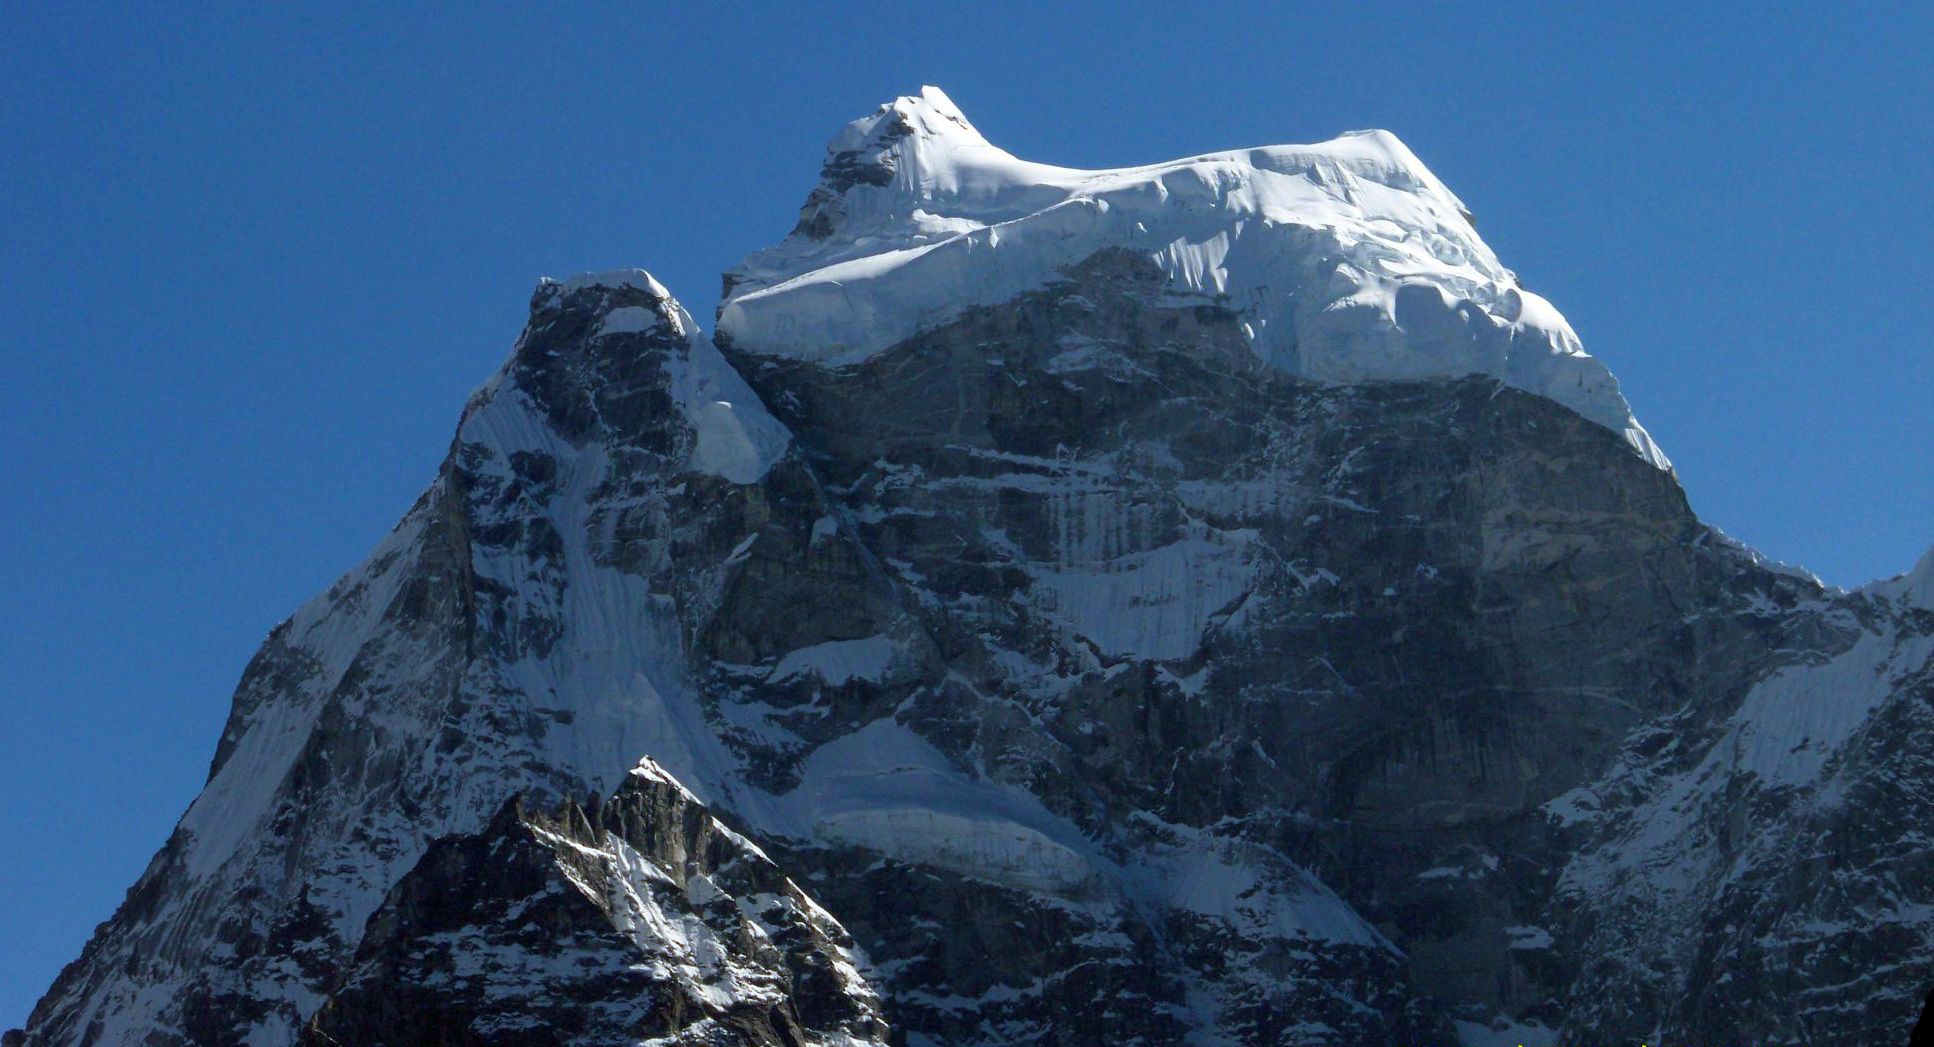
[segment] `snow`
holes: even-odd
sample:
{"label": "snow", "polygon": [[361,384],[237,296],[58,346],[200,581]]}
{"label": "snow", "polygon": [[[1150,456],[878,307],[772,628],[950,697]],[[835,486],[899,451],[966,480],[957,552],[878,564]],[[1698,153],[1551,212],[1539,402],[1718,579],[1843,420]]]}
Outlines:
{"label": "snow", "polygon": [[861,639],[824,642],[791,651],[781,659],[768,678],[771,683],[782,683],[802,677],[809,677],[835,687],[856,680],[881,682],[899,651],[899,646],[887,636],[876,635]]}
{"label": "snow", "polygon": [[837,811],[823,816],[815,826],[822,837],[908,862],[943,869],[996,884],[1052,894],[1075,892],[1094,879],[1094,872],[1079,854],[1026,825],[981,815],[979,811],[948,811],[915,806],[899,807],[887,806]]}
{"label": "snow", "polygon": [[622,268],[609,270],[586,272],[563,281],[544,279],[540,285],[540,292],[548,292],[560,297],[595,288],[643,290],[659,298],[671,298],[668,290],[645,270],[634,268]]}
{"label": "snow", "polygon": [[1553,935],[1545,928],[1527,925],[1506,926],[1505,931],[1510,937],[1509,948],[1513,950],[1542,950],[1551,948],[1554,943]]}
{"label": "snow", "polygon": [[1565,792],[1544,804],[1540,809],[1552,818],[1561,827],[1568,827],[1592,821],[1599,813],[1594,804],[1594,795],[1588,786],[1579,786]]}
{"label": "snow", "polygon": [[562,282],[547,279],[540,284],[537,297],[541,307],[555,307],[573,293],[593,289],[643,289],[654,300],[651,306],[623,305],[605,311],[592,335],[593,339],[659,331],[686,340],[686,353],[667,352],[663,358],[673,397],[694,433],[694,445],[686,464],[691,469],[744,485],[759,481],[784,454],[791,441],[791,433],[765,409],[764,405],[687,312],[661,283],[642,269],[587,273]]}
{"label": "snow", "polygon": [[1700,543],[1711,542],[1736,551],[1745,556],[1755,565],[1769,571],[1802,581],[1817,589],[1825,589],[1825,584],[1819,577],[1803,567],[1774,559],[1728,534],[1715,526],[1707,525],[1705,531],[1696,542]]}
{"label": "snow", "polygon": [[1924,666],[1934,654],[1934,637],[1907,637],[1865,632],[1849,650],[1819,665],[1800,665],[1778,671],[1754,687],[1736,714],[1736,734],[1713,749],[1716,756],[1730,758],[1739,769],[1752,773],[1766,786],[1801,786],[1818,780],[1827,763],[1883,703],[1896,696],[1906,676]]}
{"label": "snow", "polygon": [[754,813],[764,831],[797,839],[812,838],[855,847],[901,861],[943,869],[1008,886],[1063,895],[1086,893],[1105,863],[1076,827],[1049,811],[1026,790],[971,776],[955,767],[931,744],[892,719],[882,719],[816,750],[805,763],[798,788],[763,805]]}
{"label": "snow", "polygon": [[691,335],[691,349],[688,357],[667,356],[665,366],[670,373],[674,396],[695,432],[695,445],[687,464],[694,470],[719,476],[739,485],[759,482],[784,454],[792,438],[789,430],[769,414],[756,395],[707,338],[700,334],[687,313],[682,316]]}
{"label": "snow", "polygon": [[656,760],[644,755],[628,775],[672,788],[689,802],[702,803],[695,794],[674,776],[669,773]]}
{"label": "snow", "polygon": [[208,878],[239,853],[274,810],[275,791],[295,766],[328,696],[351,670],[368,630],[375,629],[416,564],[413,553],[424,532],[424,517],[414,511],[383,539],[369,556],[332,589],[304,604],[288,622],[288,644],[312,653],[314,674],[251,713],[232,753],[186,812],[179,825],[193,837],[187,848],[187,871],[192,878]]}
{"label": "snow", "polygon": [[1452,1023],[1463,1047],[1552,1047],[1558,1043],[1557,1031],[1536,1021],[1521,1023],[1502,1016],[1489,1023],[1456,1020]]}
{"label": "snow", "polygon": [[723,564],[728,566],[742,563],[747,559],[759,536],[756,531],[743,539],[729,552]]}
{"label": "snow", "polygon": [[1159,265],[1177,293],[1221,297],[1240,312],[1250,343],[1261,358],[1296,375],[1330,383],[1441,378],[1480,372],[1561,403],[1622,435],[1639,454],[1663,469],[1670,464],[1630,410],[1609,370],[1588,354],[1555,306],[1522,287],[1479,238],[1462,203],[1392,133],[1355,131],[1321,144],[1275,146],[1208,154],[1144,167],[1082,171],[1023,161],[989,143],[941,90],[929,86],[845,127],[828,146],[827,182],[810,198],[801,230],[740,264],[719,314],[719,331],[746,350],[836,366],[855,364],[976,305],[998,304],[1054,280],[1059,272],[1104,248],[1128,248]]}
{"label": "snow", "polygon": [[458,439],[491,449],[491,463],[500,469],[519,450],[545,456],[559,462],[558,491],[546,513],[562,540],[561,569],[571,583],[554,589],[532,582],[540,568],[522,550],[473,551],[475,572],[502,585],[525,605],[515,617],[566,622],[562,635],[547,651],[503,664],[495,671],[512,693],[544,696],[547,707],[571,710],[571,723],[545,733],[541,756],[545,766],[578,769],[605,792],[646,753],[680,781],[702,792],[724,779],[734,763],[704,720],[688,678],[677,620],[645,579],[604,566],[592,514],[598,504],[594,494],[614,472],[608,451],[598,442],[574,448],[545,424],[542,410],[516,386],[506,386],[466,418]]}
{"label": "snow", "polygon": [[1167,660],[1185,658],[1195,653],[1213,616],[1246,593],[1256,571],[1246,558],[1253,531],[1214,532],[1205,528],[1201,538],[1191,537],[1147,552],[1133,553],[1098,562],[1084,559],[1063,569],[1038,571],[1035,598],[1044,611],[1066,623],[1074,631],[1111,655]]}
{"label": "snow", "polygon": [[1275,852],[1254,844],[1218,838],[1204,832],[1184,831],[1182,845],[1166,853],[1158,852],[1148,864],[1164,884],[1161,899],[1173,910],[1211,919],[1230,928],[1241,939],[1254,944],[1280,938],[1301,943],[1317,941],[1394,950],[1352,907],[1308,872]]}
{"label": "snow", "polygon": [[640,306],[627,306],[611,310],[602,318],[592,337],[601,337],[620,334],[637,333],[653,330],[662,322],[662,317],[653,310]]}
{"label": "snow", "polygon": [[[628,494],[608,490],[630,468],[601,444],[570,445],[506,370],[474,399],[458,436],[473,481],[507,483],[518,451],[557,462],[555,497],[519,509],[559,535],[556,560],[519,548],[476,545],[466,566],[504,598],[504,658],[480,659],[456,684],[436,671],[442,639],[398,629],[388,614],[439,546],[433,511],[451,492],[438,485],[359,568],[292,618],[285,639],[301,675],[244,715],[239,743],[185,817],[182,883],[151,922],[190,942],[170,963],[233,951],[209,930],[244,882],[272,892],[307,889],[342,934],[353,935],[432,835],[476,829],[511,789],[581,793],[626,772],[677,785],[743,817],[763,835],[844,846],[1043,894],[1087,900],[1116,888],[1135,906],[1230,928],[1253,940],[1283,938],[1388,947],[1338,896],[1276,852],[1171,826],[1129,866],[1025,789],[974,774],[902,724],[882,718],[811,753],[795,791],[775,797],[745,783],[742,757],[720,739],[691,672],[689,638],[658,576],[613,567],[609,509],[640,510],[683,475],[655,475]],[[1572,345],[1562,317],[1495,266],[1448,194],[1394,139],[1370,133],[1319,146],[1223,154],[1126,172],[1075,172],[1022,163],[988,146],[936,91],[896,109],[920,134],[888,141],[880,126],[850,128],[843,147],[897,150],[895,174],[935,207],[892,211],[894,187],[853,189],[842,199],[840,238],[775,247],[768,276],[747,275],[735,299],[744,331],[816,301],[829,271],[861,273],[840,292],[853,310],[927,302],[940,317],[990,288],[1039,284],[1057,263],[1121,234],[1165,267],[1181,292],[1227,293],[1247,310],[1256,351],[1291,371],[1342,381],[1430,372],[1512,315],[1506,354],[1478,362],[1517,375],[1514,351]],[[1619,838],[1564,872],[1571,890],[1688,893],[1725,873],[1692,817],[1728,787],[1830,798],[1839,756],[1934,652],[1923,634],[1874,633],[1832,656],[1771,673],[1751,690],[1703,763],[1664,782]],[[1024,563],[1032,609],[1107,655],[1184,659],[1255,582],[1254,532],[1191,524],[1175,538],[1108,485],[1107,467],[1009,455],[1015,472],[944,480],[1048,495],[1054,552]],[[641,270],[616,270],[540,285],[539,307],[595,289],[646,291],[652,303],[604,309],[591,337],[674,336],[663,365],[693,438],[683,467],[741,484],[759,481],[788,450],[791,437],[661,284]],[[345,763],[320,798],[305,798],[304,852],[287,849],[270,826],[298,785],[307,744],[344,731],[434,803],[406,817],[381,779]],[[653,898],[666,879],[641,856],[617,852],[629,883],[622,901],[642,940],[672,943],[691,977],[724,977],[706,928],[681,924]],[[804,646],[778,657],[764,681],[886,682],[905,647],[877,635]],[[94,996],[112,1043],[170,1005],[171,982]],[[1934,549],[1911,572],[1861,591],[1907,609],[1934,610]],[[1283,497],[1270,483],[1177,486],[1192,506],[1244,506]],[[766,703],[720,703],[720,719],[803,746]],[[1581,786],[1545,805],[1561,823],[1588,823],[1605,807],[1600,792]],[[250,991],[306,1014],[319,999],[293,975],[265,979]],[[1462,1022],[1466,1043],[1541,1042],[1548,1029]],[[1322,282],[1251,294],[1281,273],[1308,276],[1307,248],[1339,259]],[[865,340],[794,345],[823,364],[863,359]],[[1069,340],[1054,368],[1109,366],[1106,347]],[[1512,950],[1549,949],[1550,932],[1528,925],[1505,927]],[[1202,694],[1213,671],[1160,670],[1186,695]],[[1420,872],[1424,882],[1484,876],[1469,862]],[[846,338],[852,313],[796,313]],[[753,531],[714,569],[724,578],[755,549]],[[500,729],[505,710],[545,723],[527,737]],[[814,544],[836,540],[841,522],[830,514],[812,522]],[[1307,585],[1337,582],[1329,569],[1284,565]],[[1603,374],[1589,356],[1558,352],[1581,377]],[[467,739],[456,757],[428,741],[445,733]],[[555,642],[527,645],[527,631],[555,622]],[[269,1017],[254,1033],[270,1040],[288,1031]],[[342,686],[352,670],[382,685]],[[784,715],[824,715],[824,706],[800,706]]]}
{"label": "snow", "polygon": [[1105,904],[1125,891],[1127,904],[1224,929],[1241,940],[1317,941],[1382,950],[1394,948],[1314,875],[1269,848],[1138,815],[1170,842],[1152,845],[1132,867],[1113,862],[1076,826],[1048,809],[1026,789],[978,777],[955,766],[926,740],[892,719],[882,719],[818,749],[804,763],[799,787],[748,809],[760,832],[858,848],[888,858],[1077,903]]}
{"label": "snow", "polygon": [[784,1000],[784,993],[768,973],[733,961],[733,951],[696,912],[668,910],[659,895],[677,891],[669,876],[622,839],[607,833],[606,846],[612,849],[616,874],[609,880],[611,896],[604,901],[619,932],[630,936],[642,954],[651,958],[652,973],[657,980],[676,980],[690,988],[712,1007],[722,1011],[744,1003],[772,1005]]}
{"label": "snow", "polygon": [[1911,570],[1894,578],[1869,584],[1860,591],[1898,602],[1907,607],[1934,612],[1934,547],[1930,547]]}
{"label": "snow", "polygon": [[[344,938],[352,941],[387,890],[436,835],[477,830],[510,792],[606,790],[647,752],[680,778],[717,788],[736,764],[702,717],[688,680],[675,616],[645,580],[604,566],[593,494],[614,472],[603,444],[572,445],[555,432],[506,367],[472,402],[457,435],[478,484],[508,481],[512,455],[525,451],[559,463],[558,495],[540,510],[563,542],[555,565],[517,549],[471,546],[471,568],[506,594],[510,648],[523,646],[518,623],[545,619],[569,624],[547,652],[473,667],[461,685],[470,701],[452,704],[437,634],[396,628],[392,606],[408,596],[447,494],[443,478],[363,564],[295,614],[281,634],[294,672],[261,707],[246,712],[239,742],[181,822],[185,837],[181,883],[163,901],[153,925],[193,928],[169,960],[189,966],[221,946],[208,926],[232,905],[238,883],[285,896],[301,888]],[[298,825],[309,872],[301,882],[287,878],[292,859],[268,820],[281,816],[311,742],[332,729],[360,739],[411,781],[436,782],[435,803],[414,814],[400,812],[382,786],[351,770],[310,800]],[[529,740],[492,733],[489,721],[506,695],[563,714]],[[287,1015],[311,1012],[318,1001],[310,985],[293,975],[256,978],[249,992],[287,1005]],[[109,988],[90,1005],[142,1024],[165,1005]],[[456,756],[417,741],[439,730],[460,731],[478,742]],[[280,1010],[255,1031],[286,1043]],[[372,683],[342,686],[351,672],[363,672]],[[643,322],[636,313],[624,313],[618,325]]]}
{"label": "snow", "polygon": [[1577,898],[1607,899],[1654,912],[1679,912],[1770,856],[1765,852],[1789,845],[1782,835],[1760,836],[1747,851],[1716,835],[1710,824],[1715,814],[1759,797],[1791,796],[1800,810],[1825,810],[1845,801],[1840,789],[1848,759],[1862,731],[1888,702],[1903,700],[1909,680],[1934,660],[1934,635],[1906,633],[1889,627],[1861,632],[1851,646],[1824,660],[1794,664],[1774,672],[1753,686],[1702,759],[1686,770],[1657,778],[1644,766],[1627,763],[1593,788],[1567,794],[1545,808],[1559,818],[1582,822],[1619,800],[1635,779],[1649,779],[1645,798],[1623,815],[1613,832],[1569,862],[1560,877],[1560,890]]}
{"label": "snow", "polygon": [[[990,542],[1010,553],[1031,579],[1025,601],[1066,633],[1109,655],[1167,660],[1191,657],[1218,614],[1226,614],[1254,584],[1259,567],[1253,560],[1257,533],[1248,529],[1221,529],[1192,519],[1178,531],[1164,526],[1134,492],[1107,487],[1104,465],[1094,477],[1068,475],[1074,467],[1057,467],[1055,476],[1019,472],[944,481],[950,485],[975,485],[994,492],[1017,491],[1046,495],[1049,526],[1054,537],[1051,554],[1034,560],[998,532],[982,530]],[[1210,507],[1242,503],[1245,492],[1201,486],[1181,487],[1191,506],[1211,513]],[[1023,463],[1046,469],[1056,464],[1039,459]]]}

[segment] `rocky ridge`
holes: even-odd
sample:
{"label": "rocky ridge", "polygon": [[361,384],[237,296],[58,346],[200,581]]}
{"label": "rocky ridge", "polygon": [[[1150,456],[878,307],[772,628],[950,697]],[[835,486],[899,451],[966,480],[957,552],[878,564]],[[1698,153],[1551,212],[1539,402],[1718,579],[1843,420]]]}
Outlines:
{"label": "rocky ridge", "polygon": [[745,1044],[760,1047],[860,1047],[887,1042],[876,999],[856,969],[843,930],[753,845],[719,823],[689,792],[647,759],[611,797],[534,813],[513,797],[481,833],[436,840],[372,915],[354,961],[297,1038],[311,1047],[345,1044]]}

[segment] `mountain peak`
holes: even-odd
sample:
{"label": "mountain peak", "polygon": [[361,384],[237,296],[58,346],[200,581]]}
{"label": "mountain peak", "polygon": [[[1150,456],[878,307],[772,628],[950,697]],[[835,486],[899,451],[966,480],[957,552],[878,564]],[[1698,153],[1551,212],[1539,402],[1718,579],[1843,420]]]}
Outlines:
{"label": "mountain peak", "polygon": [[886,147],[908,138],[969,140],[985,143],[984,138],[940,87],[922,86],[918,95],[901,96],[881,106],[872,114],[854,121],[841,130],[828,145],[828,156],[861,150],[870,146]]}
{"label": "mountain peak", "polygon": [[619,289],[631,288],[646,291],[658,298],[667,299],[671,297],[669,290],[650,273],[642,268],[629,267],[608,270],[584,272],[562,281],[547,277],[539,278],[539,292],[549,289],[555,293],[567,295],[594,288]]}
{"label": "mountain peak", "polygon": [[1012,1047],[1015,1042],[1252,1047],[1344,1043],[1790,1042],[1829,1026],[1851,1043],[1902,1042],[1922,999],[1934,944],[1926,754],[1934,751],[1933,551],[1909,573],[1852,595],[1762,557],[1700,521],[1601,366],[1553,309],[1501,267],[1443,185],[1387,131],[1096,171],[1029,164],[991,145],[932,89],[891,102],[837,136],[802,230],[749,261],[712,343],[647,271],[626,268],[540,282],[510,358],[469,402],[436,478],[364,562],[273,630],[244,673],[205,788],[121,906],[3,1047],[605,1042]]}
{"label": "mountain peak", "polygon": [[636,332],[662,326],[675,336],[688,337],[698,331],[696,322],[665,286],[647,271],[638,267],[584,272],[563,281],[542,276],[533,292],[531,306],[533,314],[559,310],[589,295],[587,307],[594,309],[610,324],[614,322],[610,314],[619,314],[614,323]]}
{"label": "mountain peak", "polygon": [[[757,483],[784,454],[791,438],[665,286],[645,270],[633,268],[583,273],[567,280],[541,279],[531,298],[531,322],[509,367],[527,373],[526,380],[551,390],[584,384],[581,394],[595,402],[638,384],[640,370],[662,372],[663,392],[683,417],[690,435],[686,464],[695,471],[720,476],[736,484]],[[578,413],[603,420],[622,411],[606,402]],[[486,385],[482,395],[492,395],[503,375]]]}
{"label": "mountain peak", "polygon": [[[1023,163],[990,143],[940,88],[926,85],[917,95],[901,96],[843,127],[828,143],[819,185],[810,194],[789,240],[809,244],[845,242],[878,232],[916,213],[932,212],[934,203],[964,194],[982,199],[1019,182],[1025,184],[1031,167],[1043,174],[1061,173],[1061,169]],[[727,293],[748,274],[736,270],[727,276]]]}
{"label": "mountain peak", "polygon": [[996,305],[1046,285],[1100,251],[1123,250],[1146,257],[1168,275],[1168,290],[1203,298],[1231,311],[1255,355],[1280,370],[1317,382],[1415,381],[1487,374],[1563,405],[1621,435],[1647,462],[1669,469],[1669,461],[1634,417],[1608,368],[1588,354],[1557,308],[1524,288],[1477,234],[1467,208],[1394,133],[1357,130],[1317,144],[1253,147],[1125,168],[1085,170],[1028,162],[989,143],[944,92],[930,87],[882,106],[833,136],[822,172],[790,236],[726,273],[717,331],[742,350],[838,367],[859,362],[975,307]]}

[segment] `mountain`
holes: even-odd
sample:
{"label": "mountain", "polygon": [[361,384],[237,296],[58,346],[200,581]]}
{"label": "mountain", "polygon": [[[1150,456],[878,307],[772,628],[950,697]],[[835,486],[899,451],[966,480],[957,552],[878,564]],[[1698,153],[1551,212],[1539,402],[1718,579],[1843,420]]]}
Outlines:
{"label": "mountain", "polygon": [[1032,165],[991,145],[931,87],[840,131],[792,234],[728,274],[714,339],[640,270],[542,282],[509,362],[470,400],[439,476],[371,557],[273,631],[244,674],[205,789],[119,909],[43,999],[11,1044],[533,1043],[1055,1045],[1905,1041],[1934,973],[1934,659],[1934,552],[1904,577],[1847,593],[1762,557],[1696,519],[1665,457],[1557,311],[1496,261],[1455,196],[1387,132],[1105,172]]}

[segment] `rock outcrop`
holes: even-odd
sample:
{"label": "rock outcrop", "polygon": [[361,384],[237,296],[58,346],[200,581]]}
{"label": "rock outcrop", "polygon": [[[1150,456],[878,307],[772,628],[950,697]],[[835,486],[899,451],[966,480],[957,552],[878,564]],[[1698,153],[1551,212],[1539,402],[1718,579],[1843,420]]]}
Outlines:
{"label": "rock outcrop", "polygon": [[663,770],[647,760],[606,800],[535,813],[514,797],[481,833],[437,840],[372,915],[354,961],[297,1039],[307,1047],[396,1044],[712,1044],[754,1047],[885,1044],[877,1000],[854,967],[844,931],[753,844],[725,827]]}

